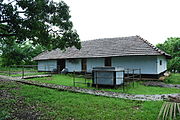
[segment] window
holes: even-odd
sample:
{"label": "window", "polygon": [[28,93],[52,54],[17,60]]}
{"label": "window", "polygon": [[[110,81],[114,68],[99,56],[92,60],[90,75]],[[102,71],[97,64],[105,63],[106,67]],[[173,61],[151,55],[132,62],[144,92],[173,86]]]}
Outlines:
{"label": "window", "polygon": [[160,65],[162,65],[162,60],[160,60]]}
{"label": "window", "polygon": [[111,58],[105,58],[105,66],[111,66]]}

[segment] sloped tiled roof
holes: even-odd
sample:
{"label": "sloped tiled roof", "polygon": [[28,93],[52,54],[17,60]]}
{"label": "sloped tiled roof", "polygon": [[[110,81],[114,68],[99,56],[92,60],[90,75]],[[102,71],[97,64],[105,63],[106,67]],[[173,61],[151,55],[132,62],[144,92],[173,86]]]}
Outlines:
{"label": "sloped tiled roof", "polygon": [[130,56],[149,55],[163,55],[167,57],[170,57],[170,55],[169,55],[157,48],[151,44],[146,40],[145,40],[139,36],[129,36],[131,37],[126,37],[108,38],[98,39],[86,41],[81,42],[82,48],[79,50],[74,47],[68,48],[67,47],[66,51],[62,51],[59,49],[44,52],[35,57],[34,60],[40,60],[55,59],[59,59],[78,58],[84,58],[103,57],[123,56]]}

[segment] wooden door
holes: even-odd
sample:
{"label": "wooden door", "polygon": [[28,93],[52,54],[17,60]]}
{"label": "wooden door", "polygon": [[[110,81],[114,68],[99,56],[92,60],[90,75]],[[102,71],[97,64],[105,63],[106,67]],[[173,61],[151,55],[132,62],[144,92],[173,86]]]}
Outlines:
{"label": "wooden door", "polygon": [[87,70],[87,59],[81,59],[82,71],[82,72],[86,72]]}
{"label": "wooden door", "polygon": [[65,67],[65,60],[64,59],[60,59],[60,61],[59,59],[57,63],[58,67],[57,65],[58,71],[59,72],[61,72]]}

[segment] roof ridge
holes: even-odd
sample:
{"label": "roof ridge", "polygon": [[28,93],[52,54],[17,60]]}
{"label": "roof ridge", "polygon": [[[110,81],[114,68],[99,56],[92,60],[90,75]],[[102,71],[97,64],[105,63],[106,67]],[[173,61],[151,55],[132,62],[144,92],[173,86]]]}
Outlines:
{"label": "roof ridge", "polygon": [[143,41],[153,49],[163,55],[163,54],[166,55],[170,56],[170,55],[161,50],[146,40],[140,36],[138,35],[135,36],[137,37],[141,40]]}
{"label": "roof ridge", "polygon": [[91,41],[98,40],[111,39],[123,38],[136,37],[136,35],[132,36],[128,36],[124,37],[109,37],[101,38],[91,39],[82,41],[80,42],[84,42]]}

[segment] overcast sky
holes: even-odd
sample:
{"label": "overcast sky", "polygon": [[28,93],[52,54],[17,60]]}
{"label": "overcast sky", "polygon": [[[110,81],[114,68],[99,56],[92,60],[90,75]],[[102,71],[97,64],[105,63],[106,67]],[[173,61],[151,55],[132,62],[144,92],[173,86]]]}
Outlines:
{"label": "overcast sky", "polygon": [[[119,37],[131,36],[135,35],[139,35],[153,44],[162,43],[166,40],[167,37],[180,37],[180,0],[64,0],[70,7],[70,13],[72,17],[71,19],[73,23],[75,28],[80,36],[80,40],[89,40],[98,38]],[[60,1],[56,0],[54,1]]]}

